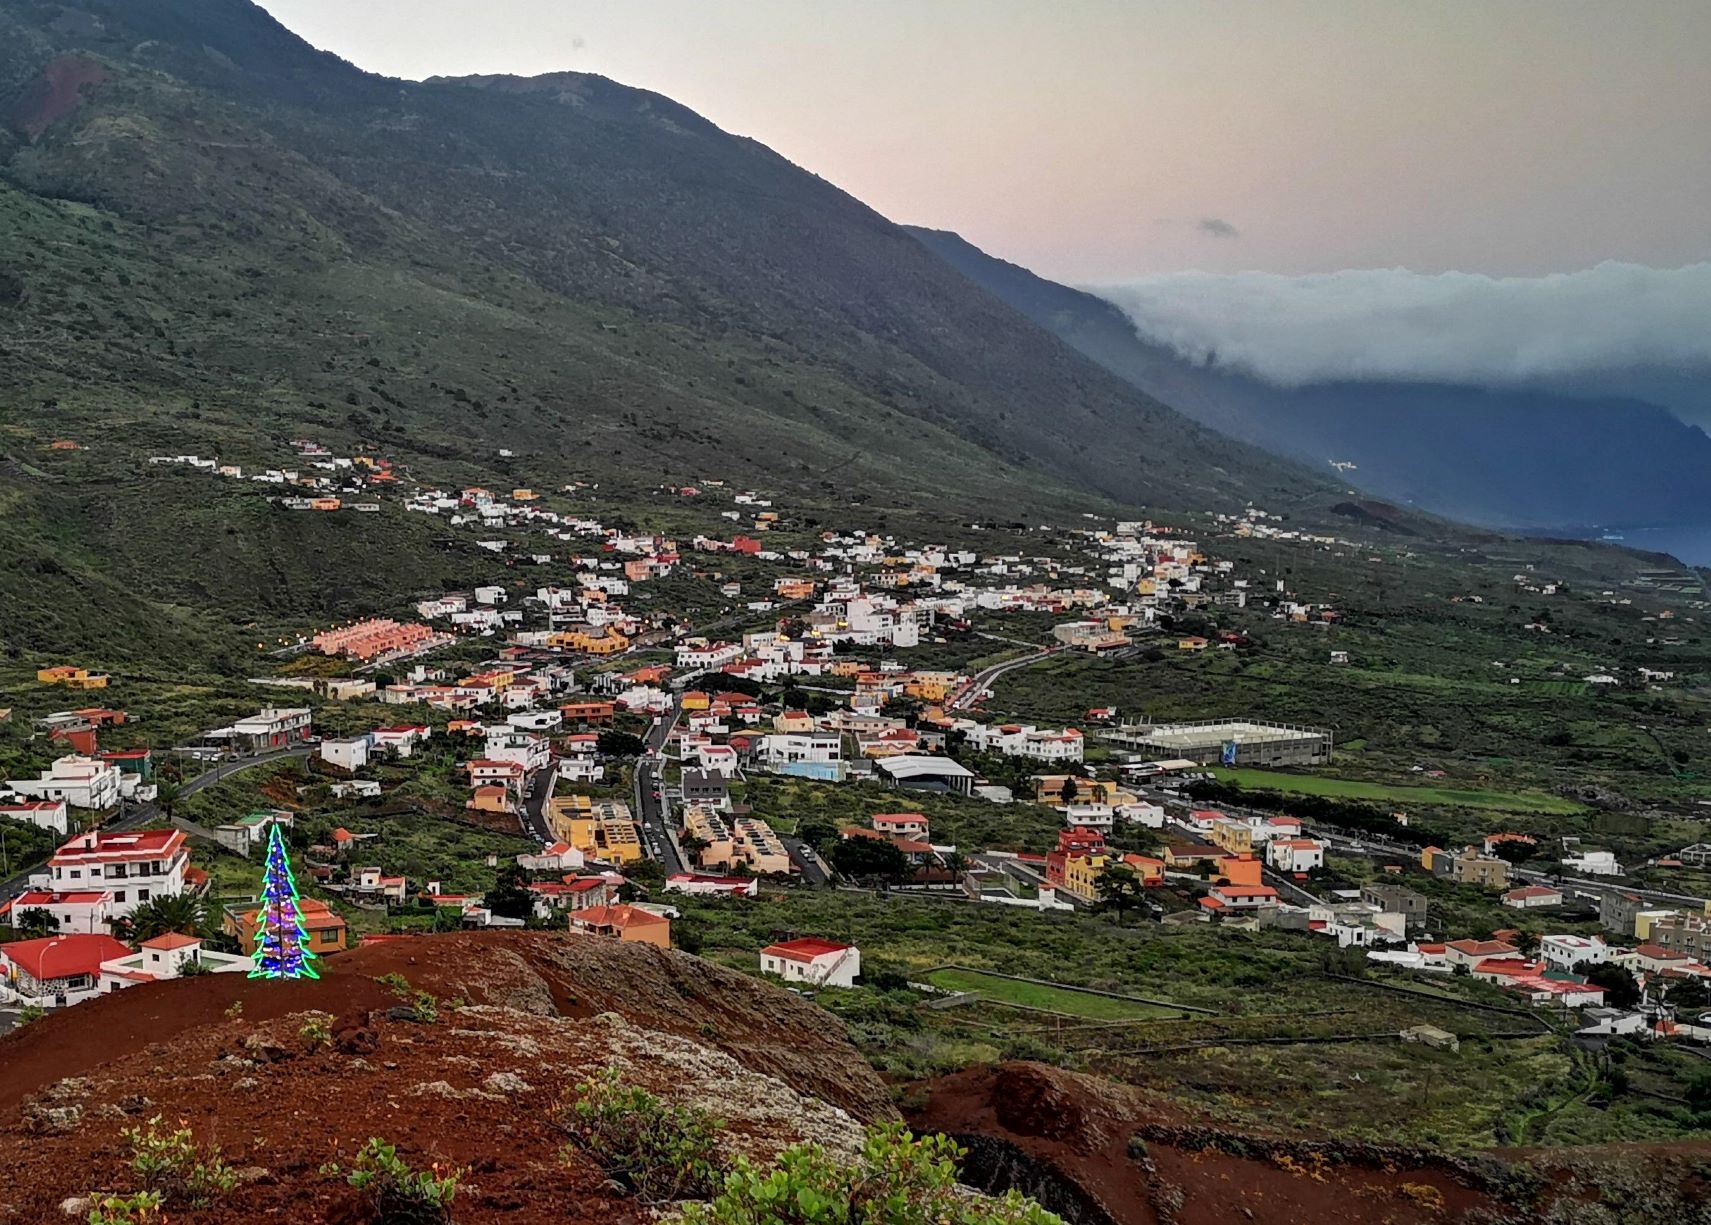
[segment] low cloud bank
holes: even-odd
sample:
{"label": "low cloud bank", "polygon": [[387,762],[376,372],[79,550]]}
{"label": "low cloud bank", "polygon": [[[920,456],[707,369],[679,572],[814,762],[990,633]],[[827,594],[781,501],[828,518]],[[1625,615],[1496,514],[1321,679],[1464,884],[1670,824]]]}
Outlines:
{"label": "low cloud bank", "polygon": [[1499,278],[1467,273],[1419,274],[1404,270],[1358,270],[1299,277],[1262,273],[1219,274],[1190,272],[1161,275],[1122,285],[1089,287],[1127,313],[1142,337],[1197,362],[1233,368],[1280,386],[1343,380],[1437,381],[1491,385],[1529,384],[1617,370],[1711,371],[1711,262],[1669,270],[1609,261],[1582,271],[1535,278]]}

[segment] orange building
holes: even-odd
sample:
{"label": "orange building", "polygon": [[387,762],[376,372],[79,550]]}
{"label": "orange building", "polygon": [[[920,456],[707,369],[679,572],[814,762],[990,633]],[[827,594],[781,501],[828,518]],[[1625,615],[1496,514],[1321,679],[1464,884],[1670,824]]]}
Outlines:
{"label": "orange building", "polygon": [[434,641],[437,636],[428,626],[417,623],[401,623],[387,618],[374,618],[318,634],[312,640],[313,647],[322,654],[343,656],[352,660],[366,661],[397,652],[418,650]]}
{"label": "orange building", "polygon": [[590,907],[570,913],[568,925],[572,933],[618,939],[627,942],[648,944],[667,949],[671,948],[670,919],[626,904]]}
{"label": "orange building", "polygon": [[1258,887],[1263,884],[1261,872],[1262,862],[1252,855],[1226,855],[1216,863],[1217,876],[1220,883],[1248,887]]}
{"label": "orange building", "polygon": [[[348,934],[345,920],[325,902],[312,898],[300,898],[298,908],[303,927],[308,939],[308,950],[319,955],[342,952],[347,946]],[[259,907],[236,914],[228,910],[222,926],[227,935],[237,938],[244,955],[252,955],[255,948]]]}

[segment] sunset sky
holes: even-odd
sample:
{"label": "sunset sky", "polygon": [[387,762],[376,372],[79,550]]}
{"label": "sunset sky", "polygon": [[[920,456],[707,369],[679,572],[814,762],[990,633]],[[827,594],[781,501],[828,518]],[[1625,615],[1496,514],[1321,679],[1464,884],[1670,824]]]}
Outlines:
{"label": "sunset sky", "polygon": [[582,69],[672,96],[731,131],[755,137],[898,220],[955,229],[987,249],[1061,280],[1112,281],[1182,269],[1299,273],[1382,266],[1529,276],[1621,260],[1667,268],[1711,257],[1711,4],[1701,0],[1527,0],[1167,2],[1163,0],[625,0],[621,3],[532,0],[263,0],[264,6],[301,36],[370,70],[396,76]]}

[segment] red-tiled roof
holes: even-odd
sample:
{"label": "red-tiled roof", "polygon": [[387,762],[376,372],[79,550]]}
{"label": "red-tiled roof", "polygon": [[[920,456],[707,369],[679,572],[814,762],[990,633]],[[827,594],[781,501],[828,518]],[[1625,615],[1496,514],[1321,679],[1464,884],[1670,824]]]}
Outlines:
{"label": "red-tiled roof", "polygon": [[611,927],[621,929],[656,925],[670,922],[666,917],[625,904],[591,907],[571,915],[571,924],[578,926]]}
{"label": "red-tiled roof", "polygon": [[819,957],[845,951],[852,946],[822,939],[809,937],[797,939],[768,946],[762,950],[762,955],[771,955],[795,961],[810,962]]}
{"label": "red-tiled roof", "polygon": [[142,942],[139,947],[143,948],[168,951],[202,943],[198,938],[177,932],[169,932]]}
{"label": "red-tiled roof", "polygon": [[101,962],[131,955],[132,949],[109,935],[69,935],[0,944],[0,953],[28,973],[39,983],[59,979],[98,975]]}

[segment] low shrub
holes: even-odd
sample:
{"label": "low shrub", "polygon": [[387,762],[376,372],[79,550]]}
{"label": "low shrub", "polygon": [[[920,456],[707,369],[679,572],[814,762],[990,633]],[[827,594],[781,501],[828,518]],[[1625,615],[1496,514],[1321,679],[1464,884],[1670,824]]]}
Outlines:
{"label": "low shrub", "polygon": [[706,1204],[687,1204],[681,1217],[685,1225],[846,1225],[850,1222],[881,1222],[892,1225],[1062,1225],[1061,1219],[1014,1190],[998,1198],[978,1196],[957,1184],[957,1167],[965,1151],[944,1135],[916,1137],[896,1124],[869,1129],[861,1153],[852,1163],[829,1154],[818,1145],[803,1144],[784,1151],[773,1166],[765,1169],[739,1157],[716,1197]]}
{"label": "low shrub", "polygon": [[588,1080],[580,1083],[554,1107],[552,1123],[570,1137],[570,1146],[585,1153],[630,1193],[651,1204],[709,1195],[719,1172],[713,1145],[721,1123],[703,1110],[667,1105],[643,1088],[624,1084],[616,1067],[610,1067]]}
{"label": "low shrub", "polygon": [[415,1170],[399,1156],[395,1146],[378,1137],[371,1137],[357,1155],[348,1172],[334,1162],[322,1168],[324,1173],[343,1174],[349,1185],[364,1193],[373,1211],[375,1225],[447,1225],[452,1221],[451,1206],[465,1171],[460,1168],[446,1168],[436,1161],[425,1171]]}
{"label": "low shrub", "polygon": [[217,1148],[203,1148],[195,1143],[192,1132],[187,1126],[168,1131],[161,1128],[161,1117],[157,1115],[149,1120],[145,1128],[129,1128],[120,1133],[130,1153],[129,1167],[141,1180],[145,1191],[157,1194],[161,1202],[204,1207],[214,1200],[231,1192],[237,1184],[237,1175],[221,1157]]}

